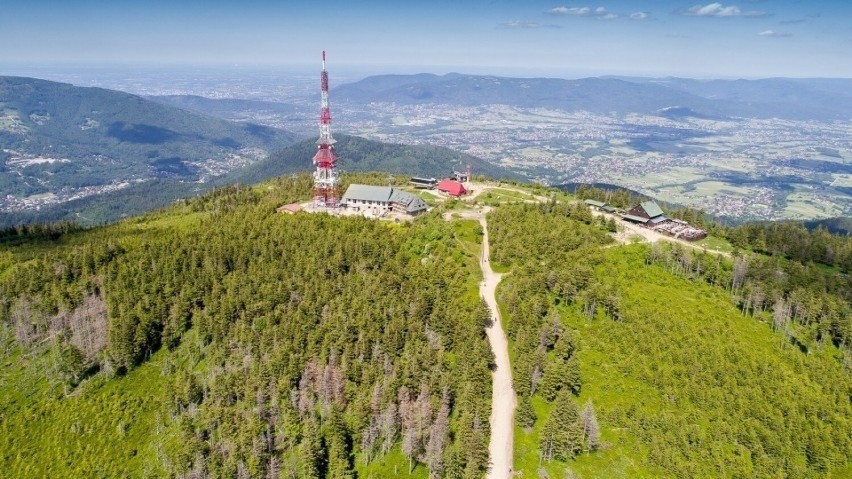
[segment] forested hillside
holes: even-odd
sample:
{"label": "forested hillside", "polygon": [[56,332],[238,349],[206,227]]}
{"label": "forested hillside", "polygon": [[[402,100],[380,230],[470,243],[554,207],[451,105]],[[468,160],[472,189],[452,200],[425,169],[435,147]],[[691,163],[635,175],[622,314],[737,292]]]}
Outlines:
{"label": "forested hillside", "polygon": [[[454,200],[413,221],[400,223],[314,214],[279,215],[275,207],[310,196],[310,176],[299,174],[251,186],[229,186],[150,214],[87,231],[71,223],[2,230],[0,242],[0,470],[11,477],[133,477],[482,478],[488,463],[492,354],[483,332],[491,318],[478,294],[481,227],[472,218],[486,210]],[[493,268],[506,273],[498,290],[517,396],[514,471],[524,477],[576,478],[739,477],[840,478],[852,475],[852,350],[852,286],[842,264],[828,263],[827,250],[847,252],[849,238],[818,233],[794,240],[812,246],[813,254],[779,249],[785,234],[802,236],[798,228],[744,229],[748,244],[729,257],[679,245],[617,243],[609,234],[617,228],[568,196],[540,204],[520,186],[503,186],[475,198],[493,208],[487,216]],[[345,175],[345,181],[386,184],[389,173]],[[747,251],[760,230],[767,248]]]}
{"label": "forested hillside", "polygon": [[594,245],[604,242],[587,224],[593,221],[579,209],[527,205],[502,208],[489,216],[495,259],[512,270],[499,291],[513,348],[514,381],[518,397],[515,465],[525,475],[541,472],[558,477],[610,477],[848,477],[852,454],[851,419],[852,361],[848,347],[852,313],[849,308],[850,286],[847,276],[755,255],[730,259],[675,247],[635,245],[600,249]]}
{"label": "forested hillside", "polygon": [[[482,159],[446,148],[426,145],[409,145],[386,143],[355,136],[343,135],[336,135],[337,144],[335,146],[340,155],[339,166],[341,170],[349,172],[359,172],[382,171],[407,176],[418,176],[442,178],[451,176],[454,171],[464,171],[470,165],[474,174],[493,178],[520,179],[521,175],[499,166],[493,165]],[[230,175],[231,180],[251,183],[279,175],[305,170],[316,151],[316,141],[311,139],[294,144],[272,155],[266,160],[258,162]]]}
{"label": "forested hillside", "polygon": [[384,477],[399,475],[481,478],[487,465],[491,354],[482,327],[489,318],[478,296],[476,261],[461,245],[478,241],[474,222],[447,223],[435,214],[402,226],[363,219],[302,214],[291,216],[275,213],[275,206],[310,195],[307,176],[246,188],[228,187],[152,215],[93,230],[25,231],[33,236],[6,235],[0,256],[0,450],[0,469],[14,477],[160,476],[189,474],[193,477]]}
{"label": "forested hillside", "polygon": [[0,165],[0,186],[4,193],[23,197],[47,193],[59,195],[88,187],[95,187],[116,183],[159,178],[177,178],[195,180],[213,175],[218,171],[229,171],[239,164],[255,160],[295,142],[295,135],[285,131],[249,123],[236,123],[194,113],[178,108],[153,102],[131,94],[98,88],[87,88],[30,78],[0,77],[0,149],[10,157]]}

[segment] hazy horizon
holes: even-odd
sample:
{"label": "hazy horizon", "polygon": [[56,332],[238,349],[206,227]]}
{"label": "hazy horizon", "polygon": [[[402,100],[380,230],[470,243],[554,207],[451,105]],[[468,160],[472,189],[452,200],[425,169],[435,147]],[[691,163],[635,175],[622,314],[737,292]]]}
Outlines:
{"label": "hazy horizon", "polygon": [[58,2],[9,0],[0,21],[0,75],[17,65],[62,67],[72,65],[158,67],[178,66],[187,67],[288,68],[316,72],[321,49],[329,51],[329,68],[341,72],[383,73],[450,72],[512,76],[553,76],[567,78],[613,75],[620,76],[710,78],[852,78],[852,4],[838,1],[784,2],[769,0],[743,0],[731,2],[665,0],[584,2],[495,0],[488,3],[463,0],[401,3],[378,0],[354,3],[333,0],[314,3],[290,2],[284,4],[259,0],[243,2],[215,1],[154,2],[126,5],[98,0],[87,0],[70,5]]}
{"label": "hazy horizon", "polygon": [[[411,66],[384,64],[336,64],[329,62],[328,69],[336,79],[333,83],[349,82],[375,75],[399,75],[432,74],[440,76],[450,74],[463,74],[504,77],[577,79],[597,77],[640,78],[654,79],[677,78],[700,80],[756,80],[777,78],[804,79],[851,80],[852,76],[817,76],[769,75],[765,76],[723,75],[632,74],[628,72],[606,71],[591,71],[505,67],[479,67],[467,65],[431,65]],[[46,63],[6,62],[0,61],[0,76],[26,76],[51,80],[50,76],[59,74],[61,76],[91,74],[102,72],[110,74],[128,74],[134,72],[163,73],[171,71],[185,73],[255,74],[284,74],[296,77],[303,76],[315,78],[322,62],[293,64],[173,63],[166,64],[153,62],[139,63]],[[47,73],[46,77],[39,76]]]}

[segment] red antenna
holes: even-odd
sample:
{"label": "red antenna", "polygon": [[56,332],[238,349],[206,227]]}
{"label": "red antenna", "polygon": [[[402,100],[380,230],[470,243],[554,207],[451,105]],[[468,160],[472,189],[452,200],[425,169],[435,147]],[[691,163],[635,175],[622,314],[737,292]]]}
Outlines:
{"label": "red antenna", "polygon": [[328,94],[328,74],[326,70],[326,52],[322,51],[321,91],[321,112],[319,125],[320,135],[317,141],[318,149],[312,160],[316,168],[314,175],[314,207],[337,208],[339,191],[339,179],[336,164],[337,158],[333,146],[336,141],[332,138],[330,129],[331,121]]}

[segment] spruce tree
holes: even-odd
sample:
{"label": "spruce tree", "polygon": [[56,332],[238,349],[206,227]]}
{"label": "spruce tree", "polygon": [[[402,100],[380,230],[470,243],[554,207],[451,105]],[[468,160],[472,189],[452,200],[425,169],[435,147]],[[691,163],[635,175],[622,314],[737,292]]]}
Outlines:
{"label": "spruce tree", "polygon": [[516,417],[518,425],[524,428],[532,428],[537,420],[537,416],[535,412],[529,397],[527,396],[522,396],[519,403],[516,413]]}
{"label": "spruce tree", "polygon": [[554,409],[543,427],[539,447],[542,460],[566,460],[573,457],[582,450],[583,438],[583,426],[580,420],[579,410],[568,391],[561,391],[557,397]]}

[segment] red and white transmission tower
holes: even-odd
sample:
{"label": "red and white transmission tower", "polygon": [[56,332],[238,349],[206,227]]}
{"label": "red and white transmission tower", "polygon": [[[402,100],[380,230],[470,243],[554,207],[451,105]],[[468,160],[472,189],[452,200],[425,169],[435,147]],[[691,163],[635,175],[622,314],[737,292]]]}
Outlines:
{"label": "red and white transmission tower", "polygon": [[318,149],[312,160],[316,168],[314,175],[314,198],[313,202],[315,207],[337,208],[339,199],[339,178],[336,166],[337,158],[333,146],[336,142],[331,135],[331,119],[328,95],[328,74],[326,70],[325,50],[322,55],[321,90],[321,113],[319,126],[320,135],[317,141]]}

